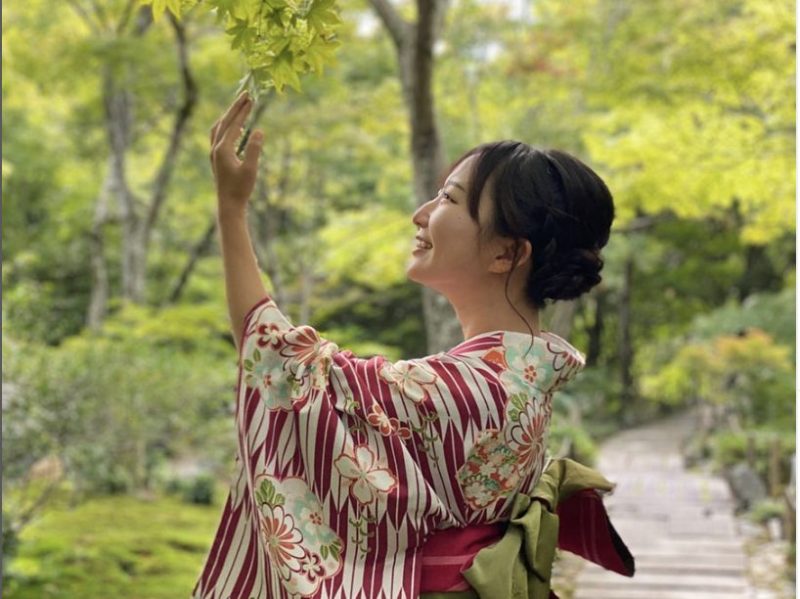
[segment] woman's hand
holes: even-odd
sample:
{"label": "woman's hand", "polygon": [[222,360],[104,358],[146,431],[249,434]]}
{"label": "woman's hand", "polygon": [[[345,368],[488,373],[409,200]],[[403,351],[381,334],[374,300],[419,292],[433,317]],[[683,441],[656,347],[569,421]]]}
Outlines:
{"label": "woman's hand", "polygon": [[246,213],[247,205],[255,184],[260,151],[263,141],[263,133],[259,130],[254,130],[245,147],[243,161],[236,156],[236,142],[241,133],[243,124],[252,107],[252,101],[247,92],[243,92],[211,129],[211,148],[210,157],[212,169],[215,179],[219,214],[242,215]]}

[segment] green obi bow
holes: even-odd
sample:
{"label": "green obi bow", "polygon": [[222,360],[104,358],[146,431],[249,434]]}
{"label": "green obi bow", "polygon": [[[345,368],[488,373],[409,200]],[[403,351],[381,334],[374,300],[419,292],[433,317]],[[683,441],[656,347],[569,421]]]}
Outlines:
{"label": "green obi bow", "polygon": [[478,552],[470,568],[463,572],[463,576],[482,599],[549,599],[552,567],[558,542],[559,520],[556,510],[559,504],[575,492],[588,488],[612,491],[616,485],[603,477],[599,472],[568,458],[560,458],[550,461],[530,495],[519,493],[514,500],[510,516],[509,527],[500,541]]}

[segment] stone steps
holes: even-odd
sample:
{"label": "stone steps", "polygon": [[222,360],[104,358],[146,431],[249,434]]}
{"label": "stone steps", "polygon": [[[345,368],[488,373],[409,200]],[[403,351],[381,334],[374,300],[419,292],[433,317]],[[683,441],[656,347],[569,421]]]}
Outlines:
{"label": "stone steps", "polygon": [[580,589],[598,587],[611,590],[624,589],[639,589],[688,590],[697,592],[700,598],[704,592],[743,592],[747,590],[747,585],[741,576],[699,574],[691,572],[685,572],[678,575],[637,571],[634,577],[630,578],[595,567],[590,570],[588,568],[580,574]]}
{"label": "stone steps", "polygon": [[645,592],[638,589],[621,590],[595,589],[581,589],[574,594],[574,599],[750,599],[750,594],[747,592],[706,592],[699,595],[697,591],[675,590],[656,590],[652,589]]}
{"label": "stone steps", "polygon": [[692,430],[691,417],[684,415],[652,425],[622,432],[602,445],[596,468],[609,480],[617,484],[613,492],[604,496],[604,502],[614,525],[636,560],[636,573],[631,579],[586,562],[577,575],[573,599],[749,599],[756,596],[746,577],[748,565],[738,525],[733,513],[735,505],[726,481],[708,472],[684,470],[680,449],[683,440]]}

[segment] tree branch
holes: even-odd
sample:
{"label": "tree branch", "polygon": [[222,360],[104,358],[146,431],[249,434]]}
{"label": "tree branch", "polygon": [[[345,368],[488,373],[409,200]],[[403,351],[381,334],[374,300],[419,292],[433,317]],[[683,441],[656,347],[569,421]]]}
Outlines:
{"label": "tree branch", "polygon": [[123,33],[130,19],[132,13],[137,3],[137,0],[129,0],[124,9],[116,28],[116,32],[119,36]]}
{"label": "tree branch", "polygon": [[197,87],[191,72],[188,59],[185,30],[182,24],[169,12],[170,22],[175,32],[178,48],[178,53],[181,76],[184,90],[184,101],[177,111],[168,146],[154,182],[152,197],[144,225],[144,239],[146,244],[153,226],[157,220],[161,208],[166,198],[166,191],[173,173],[181,142],[189,119],[197,102]]}
{"label": "tree branch", "polygon": [[213,240],[217,225],[217,221],[216,216],[210,218],[206,229],[203,235],[200,239],[194,246],[191,252],[188,260],[170,294],[166,303],[171,304],[177,303],[180,298],[192,272],[196,265],[197,261],[207,253]]}
{"label": "tree branch", "polygon": [[404,20],[393,6],[389,0],[369,0],[381,19],[398,49],[405,45],[411,24]]}
{"label": "tree branch", "polygon": [[619,234],[630,234],[648,230],[663,222],[666,222],[674,220],[674,215],[668,213],[664,214],[651,216],[640,216],[631,220],[626,227],[622,228],[614,229],[614,233]]}
{"label": "tree branch", "polygon": [[69,4],[83,20],[95,36],[100,36],[102,32],[100,28],[94,23],[91,16],[81,4],[76,0],[68,0]]}

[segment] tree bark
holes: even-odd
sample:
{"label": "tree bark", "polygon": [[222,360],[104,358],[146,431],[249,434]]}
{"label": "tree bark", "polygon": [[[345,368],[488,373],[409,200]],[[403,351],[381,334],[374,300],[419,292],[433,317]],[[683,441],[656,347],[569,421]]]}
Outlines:
{"label": "tree bark", "polygon": [[137,220],[138,225],[133,244],[127,248],[131,255],[130,260],[133,266],[128,298],[138,303],[144,302],[145,294],[147,256],[153,231],[166,199],[168,186],[172,178],[186,128],[197,101],[197,87],[189,67],[187,46],[184,25],[168,12],[175,35],[184,98],[182,104],[176,110],[170,136],[165,153],[155,178],[145,217]]}
{"label": "tree bark", "polygon": [[621,393],[621,414],[623,423],[630,424],[633,416],[631,412],[634,396],[634,383],[632,373],[633,352],[632,343],[632,331],[631,296],[634,265],[633,257],[629,255],[626,259],[624,266],[623,284],[621,292],[619,312],[620,325],[619,357],[620,361]]}
{"label": "tree bark", "polygon": [[132,297],[135,255],[130,249],[135,243],[138,220],[134,197],[127,182],[126,155],[130,140],[132,113],[130,94],[117,83],[109,67],[105,67],[103,79],[103,99],[105,112],[107,133],[111,154],[111,190],[119,205],[119,217],[122,228],[122,297]]}
{"label": "tree bark", "polygon": [[[170,22],[174,30],[184,95],[183,102],[177,109],[166,150],[151,187],[152,192],[148,201],[137,197],[128,184],[126,158],[133,139],[134,102],[124,77],[114,73],[109,64],[104,68],[102,80],[106,131],[110,149],[110,171],[108,185],[109,194],[117,199],[122,230],[121,268],[122,272],[122,298],[139,304],[145,300],[146,270],[147,258],[152,232],[165,202],[168,186],[173,174],[187,125],[197,100],[197,89],[189,67],[184,26],[169,13]],[[105,315],[106,303],[103,299],[102,254],[96,251],[103,240],[96,227],[93,231],[93,268],[95,285],[102,286],[93,292],[87,321],[92,328],[99,326]],[[127,31],[133,4],[128,4],[115,30],[115,36],[142,37],[153,23],[150,7],[144,6],[137,11],[130,32]],[[91,17],[84,11],[78,11],[86,20]],[[94,30],[98,27],[93,22],[87,21]]]}
{"label": "tree bark", "polygon": [[604,325],[606,294],[604,291],[598,291],[590,296],[593,298],[594,319],[592,324],[588,331],[589,337],[586,362],[588,367],[592,366],[598,363],[602,350],[602,338],[604,330]]}
{"label": "tree bark", "polygon": [[86,317],[86,326],[93,331],[97,331],[101,327],[105,317],[109,295],[109,289],[108,272],[105,257],[105,225],[111,221],[108,209],[108,201],[113,189],[112,161],[109,157],[109,165],[96,201],[94,215],[90,237],[90,264],[92,281],[89,304]]}
{"label": "tree bark", "polygon": [[549,320],[548,330],[568,340],[570,336],[574,317],[578,304],[577,300],[570,300],[568,301],[559,301],[552,305],[552,315]]}
{"label": "tree bark", "polygon": [[746,245],[745,250],[745,269],[740,278],[738,288],[738,298],[741,303],[751,294],[761,291],[775,291],[780,290],[783,284],[783,276],[776,271],[766,251],[766,246]]}
{"label": "tree bark", "polygon": [[[439,135],[433,92],[433,75],[434,65],[433,48],[444,21],[447,5],[444,0],[417,0],[417,21],[411,24],[401,17],[389,0],[370,0],[373,6],[395,45],[402,91],[409,117],[411,136],[410,142],[414,195],[418,206],[428,201],[436,192],[438,180],[445,166],[445,158]],[[429,353],[435,353],[449,349],[463,340],[462,330],[452,307],[445,297],[423,286],[423,307]]]}

